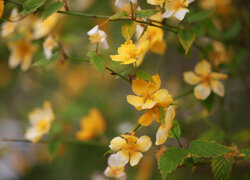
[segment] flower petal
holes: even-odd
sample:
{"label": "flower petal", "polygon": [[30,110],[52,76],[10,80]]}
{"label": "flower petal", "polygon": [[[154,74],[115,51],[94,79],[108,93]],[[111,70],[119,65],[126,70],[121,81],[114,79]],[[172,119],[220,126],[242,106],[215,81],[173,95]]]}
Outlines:
{"label": "flower petal", "polygon": [[201,80],[202,79],[193,72],[191,71],[187,71],[189,72],[185,72],[183,73],[184,77],[184,81],[189,84],[192,85],[198,84]]}
{"label": "flower petal", "polygon": [[195,72],[200,75],[208,75],[211,71],[211,65],[207,62],[209,61],[203,60],[202,61],[198,63],[195,67]]}
{"label": "flower petal", "polygon": [[161,89],[157,91],[153,94],[153,97],[154,101],[159,102],[161,102],[165,100],[168,94],[168,91],[165,89]]}
{"label": "flower petal", "polygon": [[108,165],[112,167],[121,167],[125,165],[126,164],[123,160],[122,162],[122,159],[119,154],[115,153],[117,154],[113,154],[109,156],[108,161]]}
{"label": "flower petal", "polygon": [[175,117],[175,108],[174,110],[173,106],[169,106],[165,115],[165,125],[166,123],[167,127],[171,127],[170,130],[172,128],[173,124],[173,121]]}
{"label": "flower petal", "polygon": [[174,13],[174,11],[172,10],[167,10],[162,14],[162,18],[167,18],[171,17]]}
{"label": "flower petal", "polygon": [[142,125],[143,126],[148,126],[152,124],[153,118],[153,114],[152,110],[149,110],[141,116],[138,121],[138,123]]}
{"label": "flower petal", "polygon": [[142,42],[141,42],[138,47],[136,53],[137,57],[144,53],[148,50],[149,46],[149,42],[150,41],[146,40]]}
{"label": "flower petal", "polygon": [[119,151],[120,150],[124,147],[125,144],[126,146],[126,140],[120,137],[116,137],[112,139],[109,146],[110,148],[111,149],[115,151]]}
{"label": "flower petal", "polygon": [[222,83],[219,81],[213,80],[211,83],[211,87],[214,92],[218,95],[222,97],[224,96],[225,92],[224,86],[223,83]]}
{"label": "flower petal", "polygon": [[142,157],[143,157],[143,154],[139,152],[133,152],[132,154],[131,152],[130,161],[130,165],[133,166],[137,165]]}
{"label": "flower petal", "polygon": [[135,107],[141,107],[144,103],[144,98],[137,96],[132,95],[128,95],[127,98],[127,102]]}
{"label": "flower petal", "polygon": [[150,99],[147,99],[145,103],[142,105],[142,109],[150,109],[155,106],[155,105],[157,102]]}
{"label": "flower petal", "polygon": [[137,146],[137,150],[141,152],[145,152],[148,151],[152,144],[150,137],[146,136],[142,136],[137,140],[136,144]]}
{"label": "flower petal", "polygon": [[167,130],[166,126],[162,126],[164,125],[160,126],[156,134],[156,140],[155,145],[160,145],[164,143],[167,139],[168,137]]}
{"label": "flower petal", "polygon": [[200,100],[204,100],[210,95],[211,91],[210,87],[206,85],[201,84],[197,85],[194,89],[194,94],[196,98]]}
{"label": "flower petal", "polygon": [[186,8],[183,8],[179,10],[173,15],[179,20],[182,21],[184,18],[187,12],[188,12],[190,11]]}
{"label": "flower petal", "polygon": [[127,164],[129,160],[129,152],[125,150],[120,150],[122,151],[119,151],[115,154],[118,154],[121,158],[122,162],[125,164]]}
{"label": "flower petal", "polygon": [[148,84],[145,80],[141,80],[137,78],[136,79],[132,81],[132,90],[136,95],[141,96],[145,96],[147,94],[148,90]]}
{"label": "flower petal", "polygon": [[213,73],[210,73],[210,77],[213,79],[217,79],[224,80],[228,78],[228,76],[224,74],[215,72],[211,72]]}

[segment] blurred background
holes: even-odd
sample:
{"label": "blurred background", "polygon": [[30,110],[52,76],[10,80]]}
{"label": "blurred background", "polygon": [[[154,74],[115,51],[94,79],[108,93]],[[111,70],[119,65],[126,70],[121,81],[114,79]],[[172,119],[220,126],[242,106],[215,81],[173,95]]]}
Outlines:
{"label": "blurred background", "polygon": [[[11,53],[8,44],[11,38],[0,37],[0,139],[24,139],[23,134],[29,125],[28,114],[36,107],[41,107],[45,100],[49,100],[52,105],[56,118],[53,124],[57,136],[74,139],[76,132],[80,130],[80,121],[82,117],[87,116],[91,108],[98,108],[106,123],[106,129],[103,135],[92,140],[99,143],[88,143],[87,141],[71,143],[60,143],[53,156],[46,143],[8,142],[0,142],[0,180],[54,180],[83,179],[100,180],[105,179],[103,172],[107,166],[105,152],[109,150],[108,143],[114,137],[135,128],[138,118],[143,114],[126,102],[126,95],[132,94],[131,85],[106,71],[101,77],[92,65],[84,62],[65,60],[59,58],[54,62],[45,66],[30,67],[25,73],[18,68],[10,69],[7,63]],[[210,18],[201,22],[201,32],[196,40],[205,50],[209,54],[209,58],[215,69],[219,69],[230,77],[225,81],[225,98],[210,97],[210,103],[205,104],[196,100],[192,93],[176,101],[178,105],[176,119],[179,123],[181,128],[181,141],[186,148],[192,140],[199,138],[209,140],[213,140],[226,145],[235,145],[239,148],[250,147],[250,123],[249,119],[250,95],[249,27],[249,11],[250,5],[248,1],[240,0],[198,0],[190,4],[190,14],[205,10],[214,9],[214,12]],[[140,68],[152,75],[159,73],[162,81],[162,88],[166,88],[175,97],[190,88],[183,80],[183,72],[192,70],[197,62],[204,58],[204,54],[197,48],[193,46],[187,56],[174,33],[164,31],[164,38],[167,43],[167,50],[162,56],[148,51]],[[89,43],[87,32],[97,24],[101,24],[106,20],[75,16],[61,15],[59,19],[47,33],[55,35],[66,53],[72,56],[87,59],[86,53],[95,48]],[[129,179],[146,180],[161,179],[157,164],[157,155],[162,148],[154,146],[147,152],[139,165],[134,168],[127,166],[126,171]],[[108,55],[117,53],[117,49],[124,41],[120,30],[121,22],[111,22],[101,26],[108,36],[109,49],[100,51],[106,58],[106,65],[118,72],[125,74],[125,70],[132,69],[132,66],[124,66],[110,60]],[[114,0],[69,0],[70,10],[75,11],[109,16],[121,10],[114,6]],[[213,179],[210,165],[195,167],[185,167],[179,168],[166,179]],[[250,179],[250,163],[238,161],[232,171],[230,179]],[[143,128],[138,131],[138,136],[147,134],[155,142],[155,133],[158,126],[155,121],[152,126]],[[5,22],[13,8],[18,7],[20,12],[22,7],[5,2],[4,18],[0,20],[1,24]],[[38,61],[41,53],[44,36],[32,42],[39,47],[33,58],[33,62]],[[139,6],[143,9],[153,9],[143,0],[139,0]],[[170,138],[164,147],[177,146],[176,140]],[[179,22],[170,18],[167,22],[177,27]],[[199,23],[191,25],[198,28]],[[40,17],[39,13],[34,15]]]}

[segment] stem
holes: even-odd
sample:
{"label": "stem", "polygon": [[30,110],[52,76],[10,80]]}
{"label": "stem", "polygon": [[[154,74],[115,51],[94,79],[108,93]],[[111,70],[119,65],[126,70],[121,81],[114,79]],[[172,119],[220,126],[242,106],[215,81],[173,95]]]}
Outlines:
{"label": "stem", "polygon": [[142,126],[139,124],[131,131],[135,132]]}
{"label": "stem", "polygon": [[108,67],[106,67],[107,70],[116,75],[127,81],[127,82],[131,84],[130,80],[118,73],[114,71]]}
{"label": "stem", "polygon": [[131,13],[131,17],[132,21],[134,18],[134,14],[133,5],[131,1],[130,2]]}
{"label": "stem", "polygon": [[180,141],[176,134],[175,133],[173,129],[173,127],[171,130],[173,133],[180,147],[182,148],[183,146]]}

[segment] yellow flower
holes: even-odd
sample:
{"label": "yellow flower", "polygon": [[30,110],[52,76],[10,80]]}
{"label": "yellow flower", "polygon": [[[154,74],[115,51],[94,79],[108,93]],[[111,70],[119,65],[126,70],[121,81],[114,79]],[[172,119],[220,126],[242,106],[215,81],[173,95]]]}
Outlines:
{"label": "yellow flower", "polygon": [[44,103],[44,107],[42,108],[37,108],[29,114],[29,120],[31,124],[31,127],[28,128],[25,134],[25,137],[29,140],[35,143],[35,142],[39,141],[42,137],[44,135],[48,133],[51,127],[51,125],[54,120],[54,115],[50,102],[46,101]]}
{"label": "yellow flower", "polygon": [[224,1],[218,0],[201,0],[200,3],[199,3],[202,9],[207,10],[214,8],[216,8],[216,10],[219,14],[224,15],[228,15],[228,12],[230,12],[231,6],[231,0],[222,0]]}
{"label": "yellow flower", "polygon": [[137,4],[137,0],[116,0],[115,5],[120,8],[123,8],[125,4],[129,4],[127,3],[131,2],[135,4]]}
{"label": "yellow flower", "polygon": [[126,163],[130,162],[130,165],[133,166],[137,165],[143,156],[142,152],[144,152],[148,151],[152,144],[151,139],[147,136],[142,136],[139,138],[136,137],[131,135],[121,135],[121,136],[113,138],[111,141],[109,146],[111,150],[117,151],[117,153],[122,159]]}
{"label": "yellow flower", "polygon": [[170,105],[173,101],[172,97],[168,92],[166,89],[160,89],[161,84],[161,80],[158,74],[153,76],[152,77],[154,81],[155,82],[147,82],[144,80],[135,79],[132,83],[132,91],[138,96],[132,95],[128,95],[127,98],[128,103],[129,103],[134,106],[137,110],[144,110],[142,109],[149,110],[139,118],[139,124],[143,125],[144,126],[148,126],[152,123],[153,119],[153,112],[155,112],[157,121],[160,121],[160,111],[158,107],[166,107]]}
{"label": "yellow flower", "polygon": [[2,17],[4,10],[4,1],[1,0],[0,3],[0,19]]}
{"label": "yellow flower", "polygon": [[214,65],[218,66],[219,64],[224,63],[230,62],[232,59],[232,51],[226,49],[226,48],[223,43],[222,43],[218,41],[213,41],[212,44],[212,46],[214,50],[211,52],[210,52],[209,56],[210,60],[214,63]]}
{"label": "yellow flower", "polygon": [[106,124],[101,114],[97,109],[93,108],[94,109],[91,109],[88,116],[82,118],[81,123],[81,130],[76,133],[76,138],[80,140],[89,140],[101,135],[104,133]]}
{"label": "yellow flower", "polygon": [[175,117],[175,109],[171,106],[169,106],[166,111],[164,122],[159,128],[156,134],[156,140],[155,144],[157,145],[161,145],[162,144],[166,141],[173,126],[173,121]]}
{"label": "yellow flower", "polygon": [[153,5],[161,5],[167,0],[147,0],[147,3]]}
{"label": "yellow flower", "polygon": [[29,39],[25,38],[22,39],[15,42],[12,42],[8,43],[11,53],[9,60],[9,67],[12,68],[16,68],[20,63],[21,65],[21,69],[22,71],[26,71],[30,66],[32,61],[33,56],[36,50],[36,47],[32,45],[32,43]]}
{"label": "yellow flower", "polygon": [[200,61],[195,67],[195,73],[191,71],[185,72],[184,73],[184,81],[191,85],[196,85],[194,89],[194,94],[197,99],[202,100],[206,99],[210,94],[212,89],[216,94],[220,96],[224,96],[224,85],[218,80],[222,80],[227,79],[227,75],[220,73],[215,72],[211,72],[211,65],[205,60]]}
{"label": "yellow flower", "polygon": [[190,3],[194,1],[195,0],[167,0],[165,4],[165,11],[162,16],[164,18],[168,18],[172,16],[175,16],[179,21],[180,19],[180,21],[184,19],[186,13],[190,11],[187,8]]}
{"label": "yellow flower", "polygon": [[124,167],[126,164],[126,162],[121,159],[123,158],[119,157],[121,156],[117,154],[113,154],[109,156],[108,161],[108,166],[105,170],[104,172],[105,176],[109,177],[110,178],[115,178],[120,180],[125,179],[126,179],[126,173],[124,171],[125,167]]}
{"label": "yellow flower", "polygon": [[121,61],[121,64],[128,64],[135,63],[138,59],[138,57],[147,51],[149,45],[149,41],[147,40],[143,41],[137,48],[133,43],[132,40],[128,40],[130,41],[127,41],[118,48],[118,55],[110,55],[110,58],[114,61]]}
{"label": "yellow flower", "polygon": [[53,49],[57,47],[57,43],[55,39],[51,34],[50,36],[48,36],[45,40],[43,44],[43,48],[44,52],[46,58],[49,59],[52,57],[52,53]]}
{"label": "yellow flower", "polygon": [[[17,21],[19,17],[18,13],[18,9],[16,8],[14,8],[11,12],[9,19],[11,20],[10,22],[4,22],[2,25],[2,29],[1,34],[3,37],[8,37],[13,34],[18,23],[14,21],[16,21]],[[11,21],[12,21],[13,21],[12,23]]]}
{"label": "yellow flower", "polygon": [[100,30],[99,31],[99,26],[97,25],[89,31],[88,30],[87,34],[89,37],[90,42],[93,43],[98,43],[105,49],[109,48],[109,46],[107,42],[107,35],[104,31]]}

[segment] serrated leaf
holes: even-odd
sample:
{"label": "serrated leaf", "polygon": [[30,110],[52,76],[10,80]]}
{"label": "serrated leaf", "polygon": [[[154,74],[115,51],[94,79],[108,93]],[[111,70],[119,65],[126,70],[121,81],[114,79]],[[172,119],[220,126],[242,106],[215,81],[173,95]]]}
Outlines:
{"label": "serrated leaf", "polygon": [[244,155],[243,158],[248,161],[250,162],[250,148],[244,148],[246,149],[242,149],[241,151]]}
{"label": "serrated leaf", "polygon": [[231,150],[227,147],[219,144],[212,141],[196,140],[195,140],[190,143],[189,150],[192,155],[203,157],[214,157],[218,156],[231,152]]}
{"label": "serrated leaf", "polygon": [[155,14],[158,12],[159,12],[159,10],[149,9],[147,10],[141,10],[135,11],[135,13],[136,17],[141,18],[145,18]]}
{"label": "serrated leaf", "polygon": [[105,69],[105,57],[99,54],[98,55],[94,54],[96,55],[93,55],[90,61],[91,61],[91,62],[99,73],[102,75]]}
{"label": "serrated leaf", "polygon": [[178,38],[182,46],[185,50],[185,54],[187,54],[190,48],[194,42],[196,37],[196,36],[195,32],[191,29],[185,29],[181,30],[178,34]]}
{"label": "serrated leaf", "polygon": [[[173,128],[172,129],[174,130],[172,131],[170,131],[169,136],[171,138],[175,138],[176,140],[175,136],[175,135],[178,137],[179,138],[181,134],[181,129],[178,121],[176,120],[174,120],[173,123]],[[173,131],[174,131],[174,133],[173,133]],[[175,133],[175,134],[174,136],[174,134]]]}
{"label": "serrated leaf", "polygon": [[204,106],[208,112],[212,112],[215,102],[216,98],[214,97],[216,97],[214,93],[211,93],[208,97],[207,99],[203,100],[200,101],[203,107]]}
{"label": "serrated leaf", "polygon": [[46,59],[44,56],[39,60],[35,62],[32,66],[34,67],[43,66],[50,64],[56,61],[60,56],[58,52],[54,53],[50,59]]}
{"label": "serrated leaf", "polygon": [[23,13],[29,14],[34,12],[46,2],[46,0],[26,0],[23,5]]}
{"label": "serrated leaf", "polygon": [[163,179],[165,179],[167,175],[173,172],[179,166],[183,164],[185,159],[187,158],[188,154],[188,150],[181,148],[179,149],[175,147],[170,147],[172,148],[167,149],[162,155],[159,160],[159,166]]}
{"label": "serrated leaf", "polygon": [[195,13],[191,13],[193,14],[189,13],[187,16],[187,19],[189,23],[193,23],[196,22],[201,21],[210,17],[214,11],[214,9],[210,9],[212,10],[203,11]]}
{"label": "serrated leaf", "polygon": [[123,11],[121,12],[119,12],[109,17],[110,20],[113,20],[118,19],[125,16],[128,16],[127,12]]}
{"label": "serrated leaf", "polygon": [[59,1],[58,1],[56,2],[55,2],[49,5],[48,6],[45,10],[44,13],[44,19],[43,17],[44,21],[46,19],[51,15],[56,12],[63,7],[64,3]]}
{"label": "serrated leaf", "polygon": [[212,171],[216,180],[225,180],[229,178],[230,173],[232,169],[232,164],[233,164],[231,159],[228,159],[222,156],[218,156],[220,157],[217,157],[213,159],[211,164],[212,168]]}
{"label": "serrated leaf", "polygon": [[136,73],[136,77],[143,80],[154,82],[153,78],[146,72],[141,70],[137,70]]}
{"label": "serrated leaf", "polygon": [[128,22],[124,22],[121,27],[121,31],[123,36],[126,40],[130,40],[134,33],[135,33],[136,29],[136,23],[134,21],[130,21]]}

